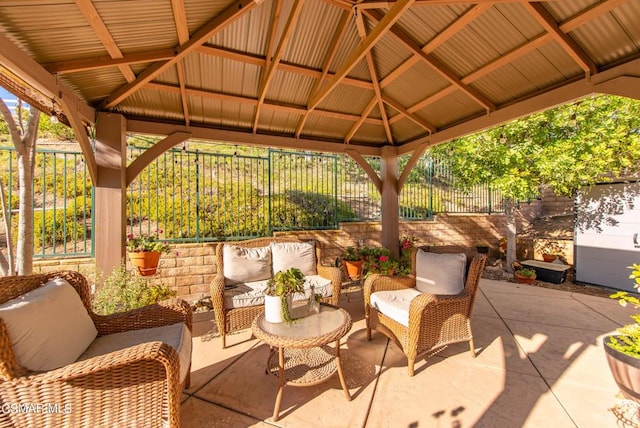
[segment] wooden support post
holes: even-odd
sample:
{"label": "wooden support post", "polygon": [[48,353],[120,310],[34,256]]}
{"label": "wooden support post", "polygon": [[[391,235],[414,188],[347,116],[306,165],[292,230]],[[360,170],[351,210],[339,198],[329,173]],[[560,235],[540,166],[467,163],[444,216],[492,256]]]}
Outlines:
{"label": "wooden support post", "polygon": [[399,258],[399,204],[398,183],[398,156],[396,147],[392,146],[384,146],[381,151],[382,206],[382,244],[390,250],[393,258]]}

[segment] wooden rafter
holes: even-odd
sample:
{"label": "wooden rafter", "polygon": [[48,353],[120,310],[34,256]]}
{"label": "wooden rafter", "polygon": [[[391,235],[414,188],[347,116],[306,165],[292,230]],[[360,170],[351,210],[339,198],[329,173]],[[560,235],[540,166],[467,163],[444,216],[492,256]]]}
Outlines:
{"label": "wooden rafter", "polygon": [[[412,53],[418,57],[429,66],[467,95],[475,101],[484,107],[487,111],[491,111],[495,110],[495,105],[476,90],[461,82],[455,73],[430,54],[423,52],[417,42],[410,37],[405,31],[398,27],[394,26],[389,29],[389,34],[392,34],[398,40]],[[364,12],[372,18],[379,21],[385,17],[379,11],[368,10]]]}
{"label": "wooden rafter", "polygon": [[601,0],[600,2],[595,4],[574,16],[564,22],[560,23],[559,28],[563,33],[568,33],[592,20],[600,17],[604,14],[629,1],[630,0]]}
{"label": "wooden rafter", "polygon": [[[365,56],[369,71],[374,88],[375,96],[377,100],[387,139],[390,144],[394,143],[393,137],[386,112],[379,82],[371,50],[366,52]],[[355,12],[356,18],[356,26],[361,40],[366,39],[366,30],[363,16],[357,12],[357,7]]]}
{"label": "wooden rafter", "polygon": [[193,135],[189,132],[176,131],[168,135],[168,136],[147,149],[130,164],[126,169],[126,186],[128,187],[133,181],[151,162],[159,157],[163,153],[180,143],[190,138]]}
{"label": "wooden rafter", "polygon": [[[435,93],[423,100],[407,108],[406,111],[409,113],[414,113],[430,104],[434,103],[438,100],[443,98],[457,91],[457,87],[450,85]],[[390,119],[390,123],[394,123],[398,121],[404,117],[404,115],[399,114]]]}
{"label": "wooden rafter", "polygon": [[[188,24],[183,0],[171,0],[174,20],[179,43],[181,45],[189,41],[189,37]],[[180,90],[181,101],[184,119],[186,125],[189,126],[190,118],[187,95],[185,89],[185,80],[182,60],[176,62],[176,68]]]}
{"label": "wooden rafter", "polygon": [[[119,59],[123,57],[123,55],[101,17],[91,1],[92,0],[75,0],[76,5],[96,34],[110,56],[115,59]],[[135,80],[135,74],[127,64],[119,64],[118,68],[128,83]]]}
{"label": "wooden rafter", "polygon": [[[472,6],[422,47],[421,51],[428,54],[436,49],[456,34],[462,29],[493,6],[492,2],[478,4]],[[394,70],[381,81],[381,85],[383,88],[391,83],[401,75],[419,62],[420,62],[420,56],[414,53],[413,55]]]}
{"label": "wooden rafter", "polygon": [[558,24],[543,4],[524,2],[523,5],[546,31],[547,31],[569,56],[584,70],[587,75],[592,75],[597,73],[597,66],[574,40],[565,33],[561,31]]}
{"label": "wooden rafter", "polygon": [[272,59],[268,53],[267,56],[267,67],[264,72],[259,93],[258,102],[255,115],[253,127],[253,132],[256,133],[259,121],[260,109],[265,99],[270,83],[281,60],[291,36],[300,16],[304,4],[304,0],[296,0],[293,6],[277,48]]}
{"label": "wooden rafter", "polygon": [[377,97],[374,96],[369,103],[358,120],[354,124],[347,134],[345,138],[345,144],[349,144],[351,140],[361,126],[366,120],[369,115],[377,103]]}
{"label": "wooden rafter", "polygon": [[[253,98],[191,88],[186,88],[186,93],[190,96],[194,96],[219,100],[246,104],[257,105],[257,99]],[[306,106],[302,106],[266,101],[263,104],[263,108],[276,111],[279,111],[301,115],[307,112]],[[357,115],[319,109],[315,109],[313,113],[320,116],[350,121],[358,121],[361,117]],[[180,87],[171,85],[152,82],[145,87],[149,89],[180,94]],[[366,117],[365,122],[376,125],[383,125],[380,119]]]}
{"label": "wooden rafter", "polygon": [[400,103],[385,95],[383,95],[383,99],[385,103],[389,105],[403,115],[418,125],[427,130],[431,133],[437,132],[437,130],[433,125],[422,119],[413,113],[410,112],[403,106]]}
{"label": "wooden rafter", "polygon": [[[349,19],[350,15],[348,11],[343,11],[341,19],[337,26],[338,30],[334,34],[323,63],[322,71],[320,75],[317,79],[310,93],[312,94],[316,92],[327,77],[329,72],[329,67],[335,57],[339,45],[344,36],[349,25]],[[299,138],[309,115],[310,111],[308,111],[300,117],[295,131],[296,138]]]}
{"label": "wooden rafter", "polygon": [[398,0],[388,12],[381,18],[376,26],[350,55],[332,78],[319,90],[311,96],[308,106],[309,110],[315,109],[326,97],[344,78],[376,43],[384,36],[406,10],[413,4],[415,0]]}
{"label": "wooden rafter", "polygon": [[119,103],[148,83],[158,75],[163,72],[190,53],[196,49],[217,33],[238,19],[252,9],[256,4],[254,0],[237,0],[217,16],[209,21],[202,27],[190,38],[188,42],[176,48],[176,55],[169,60],[155,63],[146,69],[133,81],[121,87],[101,103],[100,108],[105,109],[111,108]]}
{"label": "wooden rafter", "polygon": [[91,58],[47,63],[41,64],[48,72],[60,74],[70,73],[107,68],[116,67],[120,65],[127,65],[152,62],[170,59],[175,53],[174,49],[163,49],[157,50],[127,54],[120,58],[113,58],[109,56]]}

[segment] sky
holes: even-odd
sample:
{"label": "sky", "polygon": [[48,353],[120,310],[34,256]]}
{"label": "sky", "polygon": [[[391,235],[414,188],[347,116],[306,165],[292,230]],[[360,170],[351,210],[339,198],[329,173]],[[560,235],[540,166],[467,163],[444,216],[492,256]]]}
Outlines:
{"label": "sky", "polygon": [[0,99],[3,99],[9,108],[12,109],[14,108],[15,104],[14,102],[9,103],[8,100],[16,100],[16,96],[15,96],[7,91],[2,87],[0,87]]}

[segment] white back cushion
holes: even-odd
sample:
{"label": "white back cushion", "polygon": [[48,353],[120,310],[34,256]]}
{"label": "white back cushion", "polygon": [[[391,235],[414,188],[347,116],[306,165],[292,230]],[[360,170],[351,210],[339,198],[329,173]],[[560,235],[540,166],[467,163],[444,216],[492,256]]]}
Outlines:
{"label": "white back cushion", "polygon": [[280,271],[285,271],[291,268],[297,268],[301,270],[304,275],[313,275],[317,274],[316,267],[315,242],[311,241],[308,242],[294,242],[272,243],[273,261],[273,272],[274,274]]}
{"label": "white back cushion", "polygon": [[272,275],[272,255],[271,246],[248,248],[232,245],[223,245],[223,272],[226,284],[241,283],[270,279]]}
{"label": "white back cushion", "polygon": [[22,366],[34,371],[46,371],[62,367],[75,362],[97,336],[97,331],[78,294],[68,282],[63,279],[54,279],[41,287],[0,305],[0,317],[6,324],[17,361]]}
{"label": "white back cushion", "polygon": [[463,291],[464,286],[466,263],[467,258],[465,253],[453,254],[438,254],[424,251],[420,249],[417,253],[416,258],[416,287],[420,292],[424,293],[444,295],[456,295]]}

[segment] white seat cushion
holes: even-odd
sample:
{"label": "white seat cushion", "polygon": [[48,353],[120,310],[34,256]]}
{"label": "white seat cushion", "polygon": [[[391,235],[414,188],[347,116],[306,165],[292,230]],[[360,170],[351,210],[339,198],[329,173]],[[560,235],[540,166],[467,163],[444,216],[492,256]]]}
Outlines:
{"label": "white seat cushion", "polygon": [[273,258],[273,274],[281,271],[285,271],[291,268],[297,268],[301,270],[304,275],[317,275],[315,247],[315,241],[307,242],[295,242],[271,243]]}
{"label": "white seat cushion", "polygon": [[182,383],[186,377],[188,370],[190,366],[192,346],[191,333],[184,323],[177,323],[165,326],[121,332],[98,337],[78,359],[80,361],[121,350],[144,343],[158,341],[168,344],[178,352],[180,365],[180,382]]}
{"label": "white seat cushion", "polygon": [[399,323],[407,327],[409,326],[409,310],[411,300],[422,293],[415,288],[407,288],[407,289],[384,291],[374,292],[370,298],[370,304],[380,312]]}
{"label": "white seat cushion", "polygon": [[272,254],[270,246],[260,247],[251,247],[247,248],[233,245],[223,245],[223,272],[226,284],[242,283],[246,282],[264,280],[271,278],[272,274]]}
{"label": "white seat cushion", "polygon": [[464,287],[466,264],[467,257],[463,252],[458,254],[452,253],[439,254],[424,251],[420,249],[416,255],[416,287],[420,292],[432,294],[445,295],[456,295],[463,291]]}
{"label": "white seat cushion", "polygon": [[[224,304],[226,309],[264,305],[264,292],[267,286],[267,281],[263,280],[231,285],[225,290],[224,297]],[[294,301],[309,299],[311,286],[313,284],[315,293],[327,297],[331,296],[333,291],[331,280],[324,278],[319,275],[310,275],[305,277],[305,293],[296,293],[294,296]]]}
{"label": "white seat cushion", "polygon": [[0,306],[0,316],[6,325],[17,361],[22,366],[35,371],[46,371],[56,369],[75,362],[98,335],[94,324],[75,289],[65,280],[60,278],[49,281],[44,285],[15,299],[6,302]]}

